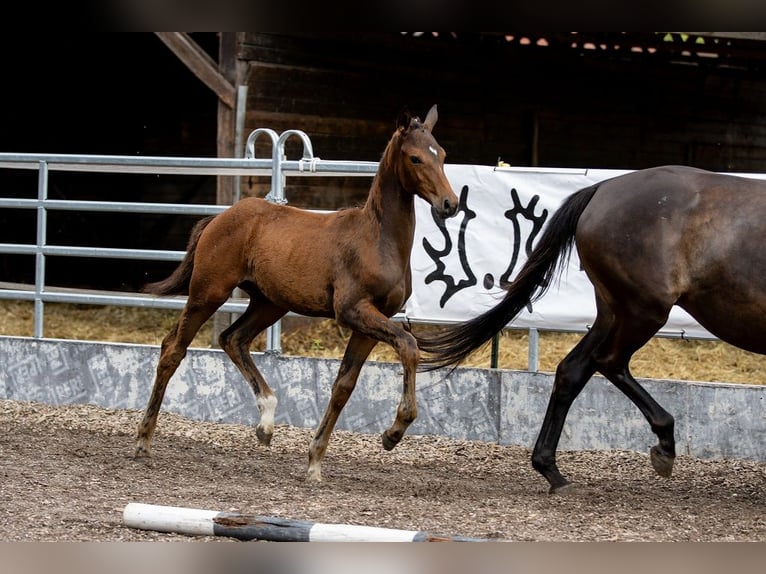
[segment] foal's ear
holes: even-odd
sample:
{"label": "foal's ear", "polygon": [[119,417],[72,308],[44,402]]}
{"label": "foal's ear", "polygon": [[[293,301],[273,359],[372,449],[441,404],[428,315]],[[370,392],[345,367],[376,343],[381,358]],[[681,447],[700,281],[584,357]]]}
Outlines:
{"label": "foal's ear", "polygon": [[432,130],[438,118],[437,107],[435,103],[429,111],[426,117],[423,125],[428,131]]}
{"label": "foal's ear", "polygon": [[413,117],[410,111],[406,106],[400,112],[397,121],[397,129],[404,131],[408,129]]}

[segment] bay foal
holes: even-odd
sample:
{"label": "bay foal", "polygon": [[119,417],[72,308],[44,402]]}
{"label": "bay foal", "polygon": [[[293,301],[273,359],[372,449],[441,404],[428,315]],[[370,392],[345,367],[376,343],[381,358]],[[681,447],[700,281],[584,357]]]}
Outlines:
{"label": "bay foal", "polygon": [[250,357],[250,346],[255,337],[290,311],[303,315],[333,318],[352,331],[333,387],[330,401],[309,446],[308,479],[321,481],[321,463],[339,415],[355,387],[362,366],[378,341],[394,347],[404,368],[402,393],[393,425],[382,434],[382,445],[387,451],[395,447],[417,415],[415,380],[420,354],[414,337],[390,318],[401,309],[411,292],[410,256],[415,230],[414,196],[427,201],[441,218],[453,216],[459,202],[444,173],[445,152],[431,133],[438,117],[435,104],[423,121],[403,111],[384,151],[365,206],[322,214],[252,198],[243,199],[220,214],[200,221],[192,231],[184,260],[167,279],[145,286],[145,291],[161,296],[188,293],[188,300],[176,324],[163,341],[151,395],[136,434],[135,458],[149,457],[152,437],[166,388],[198,330],[239,286],[251,299],[245,312],[219,336],[219,343],[254,391],[260,416],[255,432],[261,445],[271,444],[277,398]]}

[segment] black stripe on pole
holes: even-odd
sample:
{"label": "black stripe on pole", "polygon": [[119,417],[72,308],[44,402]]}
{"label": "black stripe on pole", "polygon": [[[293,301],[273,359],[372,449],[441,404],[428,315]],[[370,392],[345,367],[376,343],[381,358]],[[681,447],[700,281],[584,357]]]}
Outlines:
{"label": "black stripe on pole", "polygon": [[246,541],[253,540],[262,540],[292,542],[310,542],[309,534],[314,523],[276,517],[252,516],[222,512],[213,518],[213,530],[216,536],[226,536]]}

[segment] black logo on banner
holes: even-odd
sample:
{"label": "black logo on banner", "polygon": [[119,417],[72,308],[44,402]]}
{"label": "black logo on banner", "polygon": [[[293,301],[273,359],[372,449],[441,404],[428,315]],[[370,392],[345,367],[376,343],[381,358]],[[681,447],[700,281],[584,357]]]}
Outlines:
{"label": "black logo on banner", "polygon": [[[424,278],[425,285],[439,280],[446,286],[440,300],[441,309],[453,295],[463,289],[476,285],[477,280],[468,260],[465,245],[465,234],[468,224],[477,217],[476,213],[468,207],[469,188],[466,184],[461,191],[457,213],[462,215],[457,241],[457,254],[465,278],[456,281],[455,277],[445,272],[446,266],[443,259],[453,252],[454,243],[446,227],[446,222],[432,214],[433,219],[444,239],[444,249],[438,250],[426,238],[422,239],[424,250],[435,264],[437,268]],[[510,260],[506,269],[499,277],[499,286],[506,287],[515,271],[522,245],[522,233],[521,218],[531,222],[532,228],[523,244],[527,257],[531,252],[535,241],[547,218],[548,210],[544,208],[540,214],[536,216],[534,212],[540,197],[536,195],[531,198],[527,206],[523,206],[516,188],[511,188],[510,193],[513,206],[504,213],[505,218],[512,222],[513,246]],[[495,286],[495,277],[489,272],[483,279],[484,289],[490,289]]]}
{"label": "black logo on banner", "polygon": [[476,217],[476,213],[468,207],[467,200],[469,188],[466,184],[461,191],[457,213],[462,215],[458,239],[458,252],[460,264],[467,277],[456,283],[454,277],[444,273],[446,266],[441,260],[452,251],[453,244],[444,220],[438,217],[432,212],[432,216],[444,239],[445,248],[441,251],[436,249],[424,238],[423,245],[426,252],[436,265],[436,269],[424,278],[425,285],[437,280],[445,282],[445,290],[440,300],[440,307],[443,308],[448,300],[458,291],[476,284],[477,280],[468,262],[465,247],[465,231],[469,221]]}

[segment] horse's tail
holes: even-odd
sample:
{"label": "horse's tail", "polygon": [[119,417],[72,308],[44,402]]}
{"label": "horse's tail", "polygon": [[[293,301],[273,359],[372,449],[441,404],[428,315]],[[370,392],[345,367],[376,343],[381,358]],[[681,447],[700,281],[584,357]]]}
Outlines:
{"label": "horse's tail", "polygon": [[171,295],[188,294],[188,290],[194,265],[194,260],[197,244],[202,233],[207,226],[213,219],[216,215],[212,215],[199,220],[193,227],[188,241],[186,253],[183,259],[179,265],[170,276],[163,280],[147,284],[142,288],[142,292],[149,293],[160,296]]}
{"label": "horse's tail", "polygon": [[514,281],[507,288],[507,293],[497,305],[478,316],[463,323],[457,324],[436,336],[415,335],[420,349],[424,354],[419,369],[428,371],[447,366],[456,366],[477,349],[481,347],[518,315],[528,303],[538,300],[548,289],[555,275],[567,262],[574,242],[576,228],[581,215],[598,188],[599,183],[582,189],[568,197],[551,218],[542,236]]}

